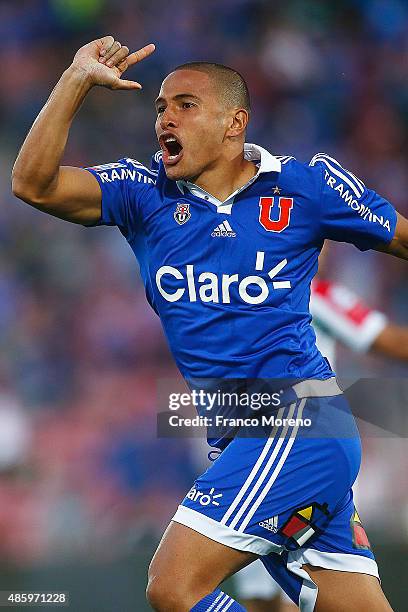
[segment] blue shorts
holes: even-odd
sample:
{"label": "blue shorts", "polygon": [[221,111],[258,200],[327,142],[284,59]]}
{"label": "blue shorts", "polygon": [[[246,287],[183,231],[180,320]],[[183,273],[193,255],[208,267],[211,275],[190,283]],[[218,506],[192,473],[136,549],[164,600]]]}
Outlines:
{"label": "blue shorts", "polygon": [[[353,502],[352,486],[357,476],[361,459],[361,446],[358,431],[345,399],[338,388],[333,393],[333,381],[317,381],[319,397],[313,395],[313,385],[308,384],[297,391],[295,401],[279,408],[275,427],[265,428],[265,436],[257,438],[237,435],[226,447],[215,462],[195,482],[172,519],[189,527],[213,540],[236,549],[257,554],[269,572],[301,610],[310,611],[314,609],[318,588],[302,568],[304,564],[342,571],[365,573],[378,577],[378,567]],[[304,426],[310,421],[312,426]]]}

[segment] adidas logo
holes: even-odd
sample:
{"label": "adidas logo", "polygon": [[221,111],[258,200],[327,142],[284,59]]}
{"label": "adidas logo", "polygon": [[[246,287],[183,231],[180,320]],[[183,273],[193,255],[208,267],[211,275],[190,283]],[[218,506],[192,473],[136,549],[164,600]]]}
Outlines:
{"label": "adidas logo", "polygon": [[236,237],[236,231],[235,233],[227,220],[226,220],[220,224],[215,228],[211,234],[212,237]]}
{"label": "adidas logo", "polygon": [[277,533],[278,529],[278,515],[275,516],[260,522],[259,523],[260,526],[274,533]]}

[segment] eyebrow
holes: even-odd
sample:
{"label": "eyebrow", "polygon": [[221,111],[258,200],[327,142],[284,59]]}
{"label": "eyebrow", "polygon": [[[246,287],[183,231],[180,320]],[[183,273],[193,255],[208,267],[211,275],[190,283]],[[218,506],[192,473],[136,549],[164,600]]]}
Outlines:
{"label": "eyebrow", "polygon": [[[176,100],[178,100],[184,98],[192,98],[198,101],[202,100],[197,96],[193,94],[189,93],[181,93],[176,95],[171,99]],[[159,96],[155,101],[155,106],[166,101],[164,97]]]}

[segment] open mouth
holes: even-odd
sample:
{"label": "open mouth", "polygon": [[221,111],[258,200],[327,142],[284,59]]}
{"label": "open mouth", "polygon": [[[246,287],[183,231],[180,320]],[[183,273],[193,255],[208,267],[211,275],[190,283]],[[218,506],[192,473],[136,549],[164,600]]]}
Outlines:
{"label": "open mouth", "polygon": [[165,165],[173,165],[179,162],[183,154],[183,147],[177,138],[177,137],[172,134],[167,134],[160,137],[160,145],[162,149],[163,153],[163,161]]}

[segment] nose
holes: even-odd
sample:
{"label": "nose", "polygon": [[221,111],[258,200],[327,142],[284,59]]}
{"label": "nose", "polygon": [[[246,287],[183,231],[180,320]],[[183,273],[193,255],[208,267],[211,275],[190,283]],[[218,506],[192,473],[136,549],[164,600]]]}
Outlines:
{"label": "nose", "polygon": [[174,115],[174,113],[167,107],[163,112],[161,115],[160,120],[160,125],[163,130],[176,127],[176,121]]}

